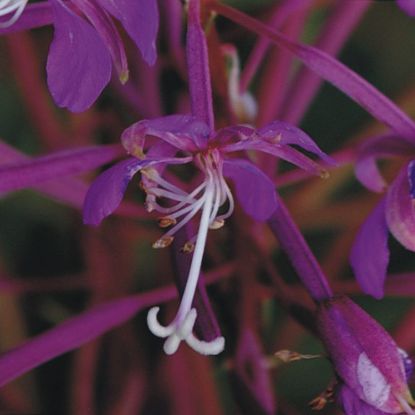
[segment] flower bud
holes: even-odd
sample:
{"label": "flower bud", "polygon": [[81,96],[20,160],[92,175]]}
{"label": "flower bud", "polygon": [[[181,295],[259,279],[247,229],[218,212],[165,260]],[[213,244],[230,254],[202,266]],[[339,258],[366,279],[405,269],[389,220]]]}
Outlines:
{"label": "flower bud", "polygon": [[332,298],[319,304],[317,312],[317,323],[319,332],[339,377],[361,400],[378,410],[393,414],[404,413],[411,414],[415,413],[410,407],[414,402],[407,384],[404,362],[399,348],[387,332],[372,318],[349,298],[343,296]]}

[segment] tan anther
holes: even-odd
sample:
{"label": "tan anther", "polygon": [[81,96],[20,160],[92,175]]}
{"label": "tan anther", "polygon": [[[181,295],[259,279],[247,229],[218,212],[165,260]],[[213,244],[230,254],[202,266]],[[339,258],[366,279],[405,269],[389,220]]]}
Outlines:
{"label": "tan anther", "polygon": [[274,353],[275,357],[285,363],[287,363],[295,361],[312,359],[319,358],[322,356],[320,355],[300,354],[300,353],[294,351],[286,350],[281,350]]}
{"label": "tan anther", "polygon": [[324,396],[320,395],[308,403],[310,404],[309,405],[312,410],[323,410],[326,405],[328,401],[327,400]]}
{"label": "tan anther", "polygon": [[154,205],[149,201],[146,201],[144,204],[144,209],[145,207],[146,211],[150,213],[154,211],[155,209]]}
{"label": "tan anther", "polygon": [[132,144],[128,149],[128,152],[133,156],[141,160],[144,159],[145,159],[145,154],[142,147],[136,144]]}
{"label": "tan anther", "polygon": [[215,230],[219,229],[223,227],[225,223],[225,221],[221,219],[222,220],[215,220],[209,225],[209,229],[214,230]]}
{"label": "tan anther", "polygon": [[178,222],[173,218],[167,217],[163,217],[158,220],[158,225],[162,228],[166,228],[172,225],[174,225]]}
{"label": "tan anther", "polygon": [[145,176],[149,179],[153,179],[158,176],[158,172],[153,168],[149,167],[151,168],[145,168],[141,170],[141,174]]}
{"label": "tan anther", "polygon": [[323,179],[328,179],[330,177],[330,173],[326,169],[322,168],[319,173],[320,177]]}
{"label": "tan anther", "polygon": [[191,242],[187,241],[181,249],[181,252],[186,254],[191,253],[194,251],[195,244]]}
{"label": "tan anther", "polygon": [[332,380],[326,390],[310,402],[309,401],[309,406],[314,410],[321,410],[325,407],[328,402],[332,402],[334,401],[333,396],[334,398],[334,388],[336,384],[336,380]]}
{"label": "tan anther", "polygon": [[273,137],[268,141],[271,143],[275,144],[279,144],[282,140],[282,135],[283,134],[279,133],[274,137]]}
{"label": "tan anther", "polygon": [[173,242],[174,238],[175,237],[169,236],[165,236],[153,243],[152,247],[156,249],[159,249],[167,247]]}

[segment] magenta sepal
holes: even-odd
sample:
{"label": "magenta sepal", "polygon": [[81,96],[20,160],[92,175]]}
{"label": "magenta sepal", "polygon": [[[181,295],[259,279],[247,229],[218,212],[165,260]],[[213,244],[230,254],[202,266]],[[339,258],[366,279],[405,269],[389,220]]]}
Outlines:
{"label": "magenta sepal", "polygon": [[93,146],[74,149],[58,152],[32,159],[23,160],[5,164],[0,166],[0,192],[14,191],[36,185],[43,182],[61,177],[74,175],[89,171],[94,169],[118,158],[123,154],[123,148],[119,145],[109,145],[105,146]]}
{"label": "magenta sepal", "polygon": [[3,354],[0,358],[0,387],[27,372],[54,358],[77,348],[132,318],[137,313],[147,307],[171,299],[175,297],[174,287],[169,287],[144,294],[133,295],[97,306],[77,316],[67,320],[50,330],[29,340],[25,343]]}

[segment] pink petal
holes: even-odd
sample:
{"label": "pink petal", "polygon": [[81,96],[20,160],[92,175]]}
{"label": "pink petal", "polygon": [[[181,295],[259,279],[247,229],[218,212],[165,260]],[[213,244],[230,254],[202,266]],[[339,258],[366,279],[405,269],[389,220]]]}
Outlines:
{"label": "pink petal", "polygon": [[277,203],[274,183],[260,170],[254,165],[246,160],[238,159],[224,160],[223,167],[223,175],[230,178],[234,181],[238,199],[246,213],[259,221],[266,221],[276,209]]}
{"label": "pink petal", "polygon": [[13,191],[33,186],[46,181],[55,179],[59,177],[74,175],[91,170],[117,158],[124,153],[121,146],[117,145],[104,146],[88,147],[54,153],[46,156],[33,159],[29,159],[4,165],[0,165],[0,192]]}
{"label": "pink petal", "polygon": [[93,27],[83,19],[70,10],[61,0],[50,0],[53,8],[55,29],[54,38],[50,46],[47,64],[47,80],[50,91],[56,103],[61,107],[65,107],[74,112],[82,112],[91,106],[100,94],[110,79],[111,73],[111,59],[108,51],[102,40]]}
{"label": "pink petal", "polygon": [[155,63],[157,55],[156,48],[156,39],[159,22],[159,18],[157,4],[157,0],[96,0],[100,5],[121,22],[125,30],[133,40],[141,52],[144,59],[148,64],[152,65]]}
{"label": "pink petal", "polygon": [[391,185],[387,194],[386,203],[386,218],[390,231],[399,242],[408,250],[415,251],[415,218],[414,199],[411,197],[408,174],[408,166],[405,166]]}
{"label": "pink petal", "polygon": [[381,299],[384,295],[384,286],[389,260],[388,237],[388,229],[385,217],[385,199],[382,200],[368,217],[360,229],[357,235],[351,251],[350,260],[355,276],[364,292],[371,295],[376,298]]}
{"label": "pink petal", "polygon": [[398,156],[405,157],[410,154],[415,154],[415,148],[413,144],[407,140],[400,137],[395,134],[389,134],[371,138],[364,143],[359,150],[357,160],[355,166],[355,173],[358,180],[365,186],[371,190],[377,192],[383,191],[386,187],[386,183],[381,174],[377,166],[376,161],[381,158],[400,157]]}

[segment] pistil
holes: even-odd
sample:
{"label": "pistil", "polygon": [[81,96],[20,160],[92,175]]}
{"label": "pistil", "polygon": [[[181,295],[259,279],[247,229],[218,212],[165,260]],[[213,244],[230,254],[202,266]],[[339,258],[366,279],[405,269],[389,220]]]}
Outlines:
{"label": "pistil", "polygon": [[3,22],[0,22],[0,28],[8,27],[12,25],[16,22],[23,12],[28,0],[0,0],[0,16],[5,16],[13,13],[9,19]]}
{"label": "pistil", "polygon": [[[160,180],[156,174],[152,174],[151,180],[158,186],[147,190],[152,195],[162,195],[176,201],[181,200],[173,207],[169,209],[169,215],[161,219],[161,224],[176,224],[153,245],[158,248],[168,246],[172,241],[175,233],[195,216],[202,209],[200,221],[193,251],[193,255],[186,285],[177,314],[172,323],[167,326],[162,326],[157,319],[159,307],[154,307],[149,311],[147,320],[150,331],[159,337],[167,338],[164,344],[164,351],[168,354],[174,353],[183,339],[193,348],[201,354],[218,354],[224,349],[224,337],[219,337],[209,342],[203,341],[195,337],[192,332],[197,316],[197,311],[192,306],[199,278],[207,236],[209,229],[216,229],[222,226],[224,222],[222,216],[229,216],[233,209],[233,198],[227,185],[223,178],[221,169],[220,154],[216,151],[198,157],[198,162],[205,175],[205,181],[185,197],[182,191],[178,192],[171,186]],[[218,216],[219,209],[229,198],[229,208],[225,215]],[[153,207],[157,210],[157,204],[153,203]],[[203,191],[204,192],[197,200],[197,196]],[[173,192],[176,197],[170,197]],[[179,217],[183,218],[176,223]]]}

